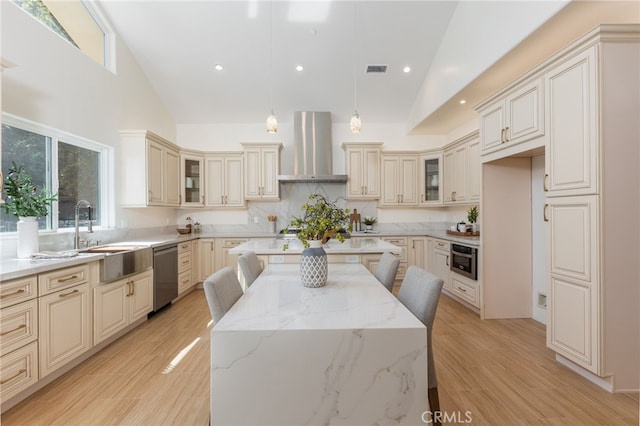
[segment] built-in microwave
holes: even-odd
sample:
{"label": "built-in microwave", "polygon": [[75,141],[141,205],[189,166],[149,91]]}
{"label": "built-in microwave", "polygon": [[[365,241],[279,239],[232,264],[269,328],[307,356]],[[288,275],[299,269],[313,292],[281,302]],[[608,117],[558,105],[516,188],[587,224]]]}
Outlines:
{"label": "built-in microwave", "polygon": [[473,280],[477,280],[477,255],[478,249],[473,247],[457,244],[451,244],[450,255],[451,255],[450,268],[451,271],[464,276]]}

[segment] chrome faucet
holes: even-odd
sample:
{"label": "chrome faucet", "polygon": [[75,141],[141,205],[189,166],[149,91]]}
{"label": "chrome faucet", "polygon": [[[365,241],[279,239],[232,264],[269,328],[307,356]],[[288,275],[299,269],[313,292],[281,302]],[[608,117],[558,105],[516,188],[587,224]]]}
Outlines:
{"label": "chrome faucet", "polygon": [[79,212],[81,207],[86,207],[88,211],[88,217],[87,230],[89,233],[93,233],[92,225],[91,210],[91,206],[89,202],[85,200],[80,200],[75,207],[75,224],[74,245],[74,249],[79,249],[80,242],[79,227]]}

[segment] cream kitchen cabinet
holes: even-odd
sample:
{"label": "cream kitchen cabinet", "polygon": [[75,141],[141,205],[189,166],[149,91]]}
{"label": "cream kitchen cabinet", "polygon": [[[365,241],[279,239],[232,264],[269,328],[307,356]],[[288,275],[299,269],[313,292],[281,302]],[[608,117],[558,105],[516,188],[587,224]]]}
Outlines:
{"label": "cream kitchen cabinet", "polygon": [[198,281],[202,282],[208,278],[212,274],[216,271],[216,261],[215,255],[216,251],[215,244],[215,239],[209,238],[199,239],[199,254],[200,252],[199,261],[199,277]]}
{"label": "cream kitchen cabinet", "polygon": [[466,302],[476,308],[480,308],[480,298],[478,282],[467,278],[456,273],[452,272],[450,275],[450,285],[447,290],[460,299]]}
{"label": "cream kitchen cabinet", "polygon": [[165,206],[176,207],[180,205],[180,161],[179,148],[170,142],[148,131],[122,131],[121,136],[121,154],[120,158],[121,182],[121,206],[126,207]]}
{"label": "cream kitchen cabinet", "polygon": [[444,201],[448,204],[463,203],[467,202],[467,190],[468,184],[467,171],[467,145],[462,143],[449,148],[444,153]]}
{"label": "cream kitchen cabinet", "polygon": [[181,205],[184,207],[204,207],[204,189],[203,185],[204,173],[204,156],[193,153],[183,152],[180,154],[181,164],[180,185],[181,197]]}
{"label": "cream kitchen cabinet", "polygon": [[90,349],[92,345],[91,332],[91,291],[89,282],[84,283],[39,297],[39,373],[41,379]]}
{"label": "cream kitchen cabinet", "polygon": [[507,93],[497,95],[499,99],[492,98],[489,104],[479,106],[479,112],[480,118],[479,123],[482,142],[482,153],[486,154],[495,151],[544,135],[544,118],[543,85],[541,78],[536,78],[535,80],[525,83],[511,90]]}
{"label": "cream kitchen cabinet", "polygon": [[450,270],[450,242],[445,240],[435,239],[429,239],[428,247],[430,260],[430,267],[427,269],[432,273],[443,280],[443,288],[448,291],[451,291],[452,285],[451,287]]}
{"label": "cream kitchen cabinet", "polygon": [[246,238],[216,238],[216,269],[223,268],[229,266],[233,268],[236,273],[238,269],[237,262],[238,254],[230,254],[229,250],[250,240]]}
{"label": "cream kitchen cabinet", "polygon": [[382,154],[382,191],[381,206],[418,206],[418,201],[417,197],[418,191],[418,158],[417,154],[406,154],[389,152]]}
{"label": "cream kitchen cabinet", "polygon": [[427,249],[427,238],[414,236],[415,237],[409,237],[407,243],[407,262],[408,266],[416,266],[422,269],[428,269],[429,264],[428,260]]}
{"label": "cream kitchen cabinet", "polygon": [[279,184],[277,180],[277,176],[280,172],[280,152],[282,148],[282,144],[259,144],[241,143],[244,148],[245,164],[245,198],[248,200],[279,200]]}
{"label": "cream kitchen cabinet", "polygon": [[195,242],[189,241],[178,243],[178,293],[183,294],[192,287],[195,283],[192,278],[192,244]]}
{"label": "cream kitchen cabinet", "polygon": [[598,227],[598,196],[584,196],[549,198],[545,213],[545,217],[549,222],[547,239],[549,243],[548,257],[549,273],[548,289],[549,293],[547,310],[549,310],[547,344],[557,352],[569,358],[588,370],[597,373],[599,361],[598,343],[600,334],[598,328],[600,312],[598,301],[600,288],[598,276],[598,264],[600,245]]}
{"label": "cream kitchen cabinet", "polygon": [[35,383],[39,379],[38,352],[38,310],[37,289],[37,275],[3,282],[0,291],[0,350],[0,401],[5,401]]}
{"label": "cream kitchen cabinet", "polygon": [[153,310],[153,270],[149,270],[115,282],[97,285],[94,289],[94,331],[93,336],[94,346],[131,324],[144,317]]}
{"label": "cream kitchen cabinet", "polygon": [[344,143],[342,146],[345,151],[346,161],[346,170],[348,177],[346,196],[347,199],[352,200],[379,199],[381,194],[380,187],[380,168],[382,143]]}
{"label": "cream kitchen cabinet", "polygon": [[422,154],[420,158],[420,189],[421,193],[419,202],[420,206],[441,205],[443,202],[443,157],[442,153],[431,153],[429,154]]}
{"label": "cream kitchen cabinet", "polygon": [[234,153],[226,153],[210,154],[205,157],[205,207],[220,207],[241,208],[245,208],[243,165],[242,152]]}
{"label": "cream kitchen cabinet", "polygon": [[444,203],[449,205],[454,204],[468,204],[480,202],[480,143],[477,130],[453,142],[445,147],[444,156]]}
{"label": "cream kitchen cabinet", "polygon": [[598,114],[600,109],[598,107],[597,48],[593,47],[561,63],[546,74],[544,78],[548,105],[546,112],[548,131],[547,154],[545,158],[545,187],[548,196],[584,195],[599,193],[598,182]]}

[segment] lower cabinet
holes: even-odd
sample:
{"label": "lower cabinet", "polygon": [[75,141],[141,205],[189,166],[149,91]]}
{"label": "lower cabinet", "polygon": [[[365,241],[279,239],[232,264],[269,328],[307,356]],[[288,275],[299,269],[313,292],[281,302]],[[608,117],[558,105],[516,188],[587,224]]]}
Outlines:
{"label": "lower cabinet", "polygon": [[430,262],[429,271],[444,281],[443,288],[446,290],[450,291],[452,287],[451,284],[450,273],[450,244],[448,241],[436,239],[429,239],[429,252]]}
{"label": "lower cabinet", "polygon": [[89,283],[79,285],[55,292],[39,298],[39,364],[40,378],[44,377],[91,348],[91,320],[90,287]]}
{"label": "lower cabinet", "polygon": [[111,283],[99,285],[94,288],[94,344],[98,344],[130,324],[145,316],[153,310],[153,271],[149,270],[122,280]]}
{"label": "lower cabinet", "polygon": [[468,279],[456,273],[450,273],[450,291],[461,299],[478,308],[480,307],[479,298],[478,282],[473,280]]}
{"label": "lower cabinet", "polygon": [[205,281],[215,270],[216,265],[215,258],[215,239],[210,238],[208,239],[200,239],[199,242],[200,251],[199,262],[199,277],[198,281],[201,282]]}
{"label": "lower cabinet", "polygon": [[23,390],[36,383],[39,379],[38,364],[38,343],[35,341],[31,343],[3,356],[1,360],[0,377],[2,377],[0,389],[1,396],[2,401],[5,401]]}

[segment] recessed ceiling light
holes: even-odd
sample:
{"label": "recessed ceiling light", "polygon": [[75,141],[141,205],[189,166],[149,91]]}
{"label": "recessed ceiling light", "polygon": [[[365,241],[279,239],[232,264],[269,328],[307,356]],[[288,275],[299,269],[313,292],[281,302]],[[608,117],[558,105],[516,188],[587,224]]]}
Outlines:
{"label": "recessed ceiling light", "polygon": [[303,71],[304,69],[305,68],[301,65],[297,65],[295,69],[298,71]]}
{"label": "recessed ceiling light", "polygon": [[221,64],[215,64],[214,68],[218,71],[222,71],[224,68]]}
{"label": "recessed ceiling light", "polygon": [[408,73],[411,72],[411,67],[407,66],[406,65],[403,69],[404,73]]}
{"label": "recessed ceiling light", "polygon": [[463,99],[458,102],[461,104],[466,104],[466,100],[464,99]]}

